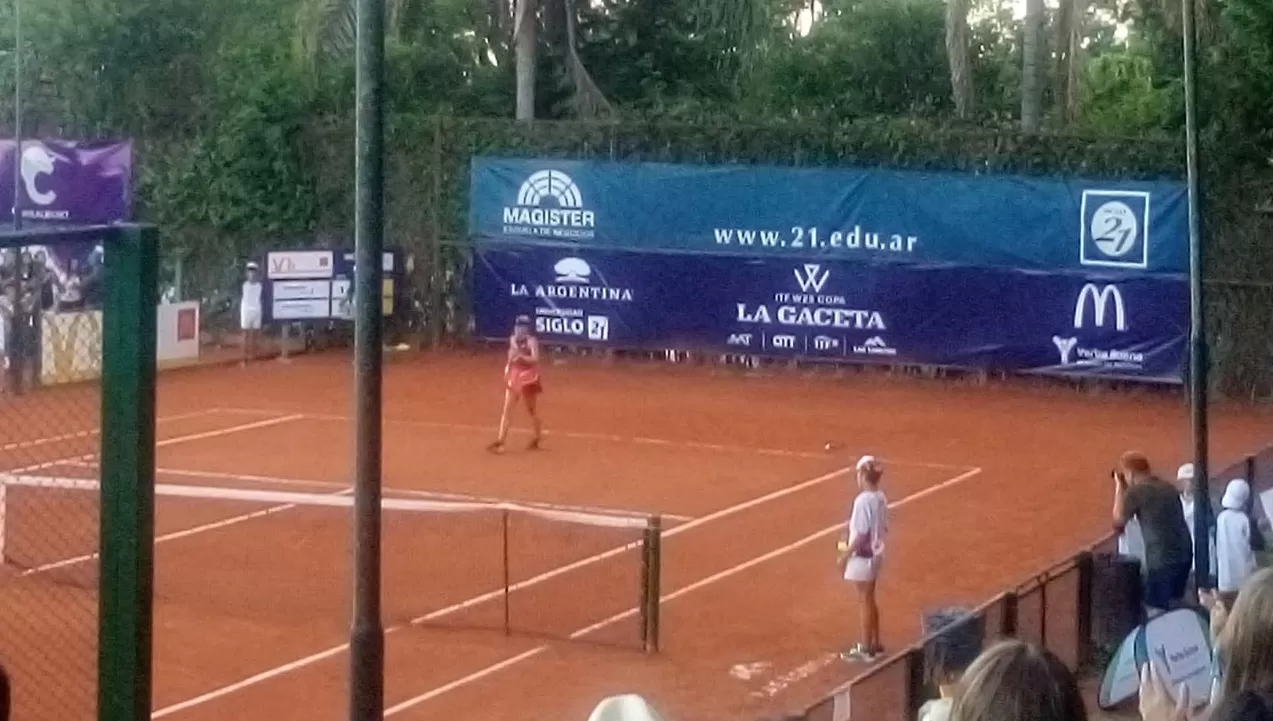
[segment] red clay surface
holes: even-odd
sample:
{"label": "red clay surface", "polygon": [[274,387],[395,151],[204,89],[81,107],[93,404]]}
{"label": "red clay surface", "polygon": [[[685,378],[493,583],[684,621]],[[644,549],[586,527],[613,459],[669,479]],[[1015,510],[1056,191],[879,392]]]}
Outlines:
{"label": "red clay surface", "polygon": [[[550,432],[545,452],[491,456],[482,451],[498,412],[500,359],[494,356],[397,356],[386,370],[384,481],[394,498],[417,498],[411,491],[665,514],[662,653],[649,657],[637,652],[638,552],[596,556],[639,537],[639,530],[561,524],[517,514],[510,526],[510,580],[525,583],[508,597],[514,635],[504,636],[499,513],[386,512],[385,611],[388,626],[386,704],[397,719],[583,719],[602,696],[641,692],[671,721],[739,719],[804,707],[863,670],[824,659],[853,639],[857,608],[834,566],[834,532],[853,497],[846,469],[863,452],[887,461],[885,489],[894,505],[888,571],[881,582],[885,643],[895,649],[916,637],[922,608],[984,600],[1109,529],[1108,467],[1122,450],[1139,447],[1167,472],[1187,454],[1189,439],[1184,405],[1162,394],[1083,395],[1058,389],[987,387],[859,374],[837,377],[777,372],[766,378],[666,365],[608,367],[579,361],[549,368],[544,409]],[[351,532],[347,510],[161,497],[157,510],[157,558],[154,707],[162,717],[182,721],[336,719],[346,716]],[[160,383],[160,483],[341,494],[349,487],[352,464],[351,367],[346,357],[328,355],[248,368],[210,368],[165,374]],[[92,562],[5,580],[0,605],[26,638],[57,638],[64,655],[91,664],[94,600],[83,588]],[[49,392],[68,408],[30,425],[0,414],[5,469],[42,465],[33,474],[90,478],[94,445],[92,403],[70,391]],[[94,512],[74,491],[25,490],[9,502],[10,551],[29,567],[61,561],[93,549]],[[59,705],[22,691],[59,664],[32,659],[35,646],[0,641],[6,662],[16,669],[18,719],[87,718],[92,693]],[[1221,405],[1213,418],[1213,458],[1222,462],[1269,442],[1267,413]],[[765,664],[749,681],[730,676],[735,664]],[[25,413],[40,413],[40,394],[19,400]],[[51,518],[63,533],[41,547]],[[435,616],[419,626],[399,627],[427,613]]]}

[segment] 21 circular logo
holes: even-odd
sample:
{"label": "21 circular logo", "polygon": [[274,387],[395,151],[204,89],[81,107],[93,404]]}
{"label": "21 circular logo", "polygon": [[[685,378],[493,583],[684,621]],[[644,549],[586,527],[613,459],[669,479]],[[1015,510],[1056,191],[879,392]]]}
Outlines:
{"label": "21 circular logo", "polygon": [[1123,257],[1135,249],[1139,235],[1139,223],[1133,210],[1126,204],[1120,201],[1108,201],[1097,208],[1092,215],[1090,226],[1090,235],[1097,248],[1107,257],[1116,258]]}

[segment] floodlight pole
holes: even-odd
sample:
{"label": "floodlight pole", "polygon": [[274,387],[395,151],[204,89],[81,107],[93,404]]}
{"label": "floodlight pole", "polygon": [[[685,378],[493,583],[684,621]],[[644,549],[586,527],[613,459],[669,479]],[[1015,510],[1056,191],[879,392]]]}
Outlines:
{"label": "floodlight pole", "polygon": [[15,71],[14,88],[14,128],[15,150],[13,172],[13,195],[12,200],[13,226],[14,230],[20,230],[22,225],[20,209],[21,176],[22,108],[22,87],[21,82],[23,69],[22,62],[22,0],[13,0],[15,41],[14,48],[14,67]]}
{"label": "floodlight pole", "polygon": [[382,721],[384,706],[384,629],[381,614],[381,535],[382,288],[384,232],[383,114],[384,92],[384,0],[357,0],[356,63],[355,234],[354,310],[355,314],[355,480],[354,595],[350,658],[350,721]]}
{"label": "floodlight pole", "polygon": [[1196,73],[1196,24],[1194,0],[1182,0],[1185,107],[1186,113],[1186,146],[1189,252],[1190,321],[1189,356],[1189,394],[1195,477],[1193,488],[1195,515],[1194,533],[1195,577],[1200,589],[1209,585],[1201,582],[1209,576],[1211,512],[1209,492],[1208,445],[1208,371],[1202,275],[1202,233],[1201,224]]}

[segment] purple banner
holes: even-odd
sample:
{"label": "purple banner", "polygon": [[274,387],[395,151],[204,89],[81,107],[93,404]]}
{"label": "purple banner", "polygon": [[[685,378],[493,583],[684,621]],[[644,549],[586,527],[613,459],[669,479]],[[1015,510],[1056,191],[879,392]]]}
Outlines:
{"label": "purple banner", "polygon": [[[89,142],[54,140],[23,140],[16,202],[23,220],[32,223],[62,225],[103,224],[132,220],[131,172],[132,168],[132,144],[127,142]],[[13,222],[15,144],[14,140],[0,140],[0,223]]]}

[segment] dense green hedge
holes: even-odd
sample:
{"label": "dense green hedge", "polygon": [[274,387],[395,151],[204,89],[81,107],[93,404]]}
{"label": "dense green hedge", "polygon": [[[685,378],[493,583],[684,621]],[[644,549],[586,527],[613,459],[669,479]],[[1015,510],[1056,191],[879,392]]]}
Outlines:
{"label": "dense green hedge", "polygon": [[[1120,139],[1028,134],[944,126],[909,120],[880,120],[838,125],[791,123],[761,125],[660,123],[639,121],[518,123],[507,120],[409,116],[388,119],[387,222],[388,240],[414,255],[413,289],[434,340],[465,336],[468,300],[465,281],[468,259],[466,231],[469,162],[476,155],[666,162],[878,167],[1119,179],[1181,179],[1184,174],[1183,144],[1176,139]],[[1273,394],[1269,327],[1273,326],[1273,290],[1263,282],[1273,280],[1273,250],[1263,241],[1273,233],[1272,217],[1253,212],[1253,191],[1268,179],[1258,171],[1240,170],[1228,153],[1203,153],[1210,162],[1206,197],[1207,277],[1221,279],[1211,284],[1208,325],[1217,390],[1249,397]],[[304,199],[314,211],[313,227],[269,235],[268,241],[229,239],[219,245],[195,228],[169,229],[200,239],[183,250],[210,263],[217,247],[245,253],[283,245],[349,243],[353,203],[352,127],[342,120],[313,128],[301,145],[313,197]],[[142,163],[173,163],[161,152]]]}

